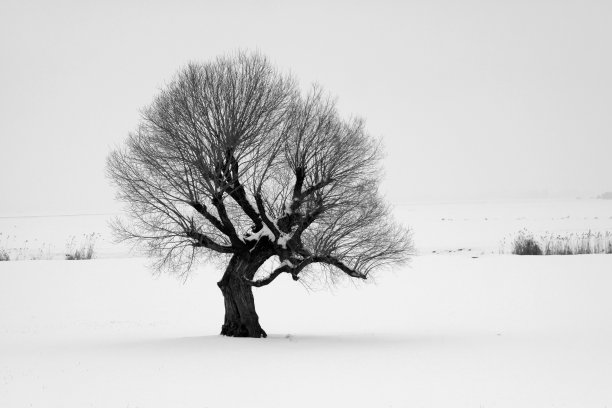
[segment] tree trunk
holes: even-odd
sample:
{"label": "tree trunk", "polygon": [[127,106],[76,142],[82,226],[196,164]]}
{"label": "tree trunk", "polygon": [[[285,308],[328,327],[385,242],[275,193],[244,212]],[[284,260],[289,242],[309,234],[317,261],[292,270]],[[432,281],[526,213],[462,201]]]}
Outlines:
{"label": "tree trunk", "polygon": [[254,275],[257,270],[265,260],[255,259],[251,257],[242,257],[235,255],[231,260],[221,280],[218,285],[222,292],[224,297],[225,307],[225,319],[221,331],[221,335],[233,337],[249,337],[258,338],[267,336],[265,332],[261,327],[259,323],[259,319],[255,309],[254,299],[251,286],[246,282],[244,278],[253,279]]}

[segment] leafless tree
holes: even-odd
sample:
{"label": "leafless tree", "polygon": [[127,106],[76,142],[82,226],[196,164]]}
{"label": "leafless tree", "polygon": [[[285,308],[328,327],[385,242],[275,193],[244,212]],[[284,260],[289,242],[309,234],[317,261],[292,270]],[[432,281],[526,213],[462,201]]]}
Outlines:
{"label": "leafless tree", "polygon": [[[129,137],[125,145],[108,155],[107,172],[118,188],[118,199],[125,202],[130,221],[114,225],[119,236],[145,245],[151,255],[159,259],[158,267],[186,274],[199,254],[226,257],[229,263],[218,285],[225,299],[225,320],[220,334],[230,336],[266,337],[255,310],[252,288],[266,285],[285,272],[297,281],[305,273],[341,273],[357,279],[366,279],[373,270],[407,260],[411,247],[409,232],[394,223],[378,191],[381,158],[379,142],[366,133],[361,119],[342,120],[333,101],[316,85],[308,93],[301,92],[293,78],[274,69],[266,58],[257,54],[240,53],[204,64],[192,63],[182,69],[143,112],[140,125]],[[256,273],[267,260],[276,260],[277,267],[264,276]]]}

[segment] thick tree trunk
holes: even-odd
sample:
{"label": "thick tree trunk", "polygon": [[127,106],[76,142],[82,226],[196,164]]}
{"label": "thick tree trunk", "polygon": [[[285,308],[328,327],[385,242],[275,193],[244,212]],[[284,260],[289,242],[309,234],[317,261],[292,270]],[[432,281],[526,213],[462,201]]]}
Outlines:
{"label": "thick tree trunk", "polygon": [[243,257],[236,255],[231,260],[226,270],[222,279],[217,283],[223,294],[225,305],[225,318],[220,335],[235,337],[251,337],[258,338],[267,336],[265,332],[261,327],[259,323],[259,319],[255,309],[254,299],[251,286],[243,278],[252,279],[258,269],[265,260]]}

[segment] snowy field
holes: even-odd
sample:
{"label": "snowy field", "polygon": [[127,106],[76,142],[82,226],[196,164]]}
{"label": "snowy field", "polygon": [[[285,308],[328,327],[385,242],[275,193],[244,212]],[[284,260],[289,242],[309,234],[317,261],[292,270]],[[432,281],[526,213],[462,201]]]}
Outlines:
{"label": "snowy field", "polygon": [[[211,266],[199,269],[185,283],[169,276],[152,277],[145,260],[112,243],[106,223],[108,216],[0,218],[0,230],[10,250],[21,261],[0,263],[0,407],[317,407],[321,406],[402,407],[611,407],[612,399],[612,255],[518,257],[499,253],[503,240],[524,227],[535,233],[599,232],[612,231],[612,200],[542,200],[506,202],[424,203],[396,208],[398,219],[413,227],[418,254],[408,268],[376,277],[376,284],[345,284],[332,290],[310,291],[283,276],[272,285],[255,290],[257,309],[268,339],[238,339],[218,337],[223,314],[222,296],[215,284],[221,273]],[[98,233],[97,259],[90,261],[63,261],[65,246],[70,237]],[[42,244],[47,248],[38,256]]]}

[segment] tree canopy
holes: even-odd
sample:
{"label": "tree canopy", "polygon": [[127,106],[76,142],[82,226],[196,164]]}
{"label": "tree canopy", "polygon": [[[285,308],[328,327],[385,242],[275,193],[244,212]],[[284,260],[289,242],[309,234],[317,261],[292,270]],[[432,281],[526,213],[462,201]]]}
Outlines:
{"label": "tree canopy", "polygon": [[[369,134],[360,118],[344,119],[339,115],[335,101],[316,85],[303,92],[294,78],[277,70],[260,54],[239,53],[206,63],[192,63],[183,68],[158,94],[151,105],[143,110],[140,125],[129,136],[125,145],[113,151],[108,158],[108,174],[118,188],[118,198],[126,204],[130,222],[117,224],[116,229],[122,238],[144,243],[150,253],[159,259],[158,267],[181,273],[188,273],[197,254],[240,258],[251,268],[240,276],[250,286],[264,286],[284,272],[297,279],[315,263],[330,271],[364,279],[375,269],[407,260],[411,247],[409,232],[393,222],[389,209],[378,192],[382,159],[380,142]],[[278,267],[265,277],[254,279],[254,272],[269,258],[278,259]]]}

